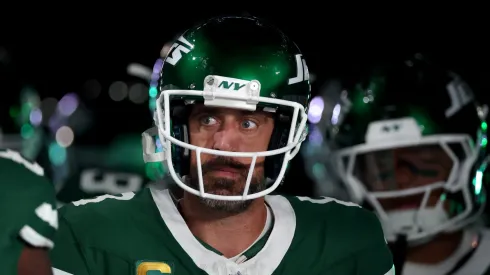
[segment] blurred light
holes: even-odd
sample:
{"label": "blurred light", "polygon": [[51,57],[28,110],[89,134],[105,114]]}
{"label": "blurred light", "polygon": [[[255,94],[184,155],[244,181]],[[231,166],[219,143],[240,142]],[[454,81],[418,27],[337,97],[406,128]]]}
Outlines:
{"label": "blurred light", "polygon": [[73,143],[74,139],[74,133],[72,129],[70,127],[66,126],[61,126],[56,132],[55,138],[57,143],[62,147],[64,148],[68,147]]}
{"label": "blurred light", "polygon": [[78,98],[75,94],[71,93],[66,95],[59,101],[58,106],[59,113],[65,116],[70,116],[75,111],[78,106],[79,102],[78,103]]}
{"label": "blurred light", "polygon": [[41,104],[41,111],[43,115],[43,119],[46,123],[48,120],[53,114],[55,112],[58,101],[54,98],[48,97],[43,100]]}
{"label": "blurred light", "polygon": [[84,86],[84,92],[87,98],[92,99],[93,99],[97,98],[100,94],[102,89],[101,85],[97,80],[93,79],[86,81],[83,86]]}
{"label": "blurred light", "polygon": [[309,106],[308,115],[308,119],[311,123],[315,123],[315,124],[319,122],[322,116],[324,105],[323,99],[319,96],[315,96],[311,101]]}
{"label": "blurred light", "polygon": [[338,123],[339,113],[340,115],[341,106],[340,104],[336,104],[332,112],[331,122],[334,126],[335,125]]}
{"label": "blurred light", "polygon": [[485,105],[479,106],[478,105],[477,110],[478,116],[482,119],[486,119],[488,114],[488,105],[484,104]]}
{"label": "blurred light", "polygon": [[21,93],[21,104],[23,105],[27,105],[29,109],[31,109],[39,106],[41,101],[38,93],[34,88],[29,86],[26,86],[22,88]]}
{"label": "blurred light", "polygon": [[52,164],[56,166],[59,166],[63,164],[66,160],[66,149],[62,147],[58,144],[59,143],[54,142],[49,145],[48,153],[49,157],[49,158]]}
{"label": "blurred light", "polygon": [[323,136],[319,130],[318,127],[310,127],[311,130],[309,134],[309,142],[313,145],[318,145],[322,144],[323,140]]}
{"label": "blurred light", "polygon": [[148,87],[145,85],[141,83],[136,83],[131,86],[129,90],[129,99],[133,102],[137,104],[139,104],[143,103],[148,99],[148,95],[147,90],[148,92]]}
{"label": "blurred light", "polygon": [[155,98],[157,96],[158,92],[156,87],[150,87],[149,92],[149,94],[151,98]]}
{"label": "blurred light", "polygon": [[153,70],[151,78],[149,93],[149,95],[151,98],[155,98],[158,94],[158,81],[160,73],[162,69],[164,63],[162,59],[157,59],[153,67]]}
{"label": "blurred light", "polygon": [[156,152],[161,152],[163,151],[163,147],[161,142],[159,138],[157,136],[156,138],[156,142],[155,142],[157,149],[156,147]]}
{"label": "blurred light", "polygon": [[49,120],[48,125],[52,133],[56,132],[64,123],[66,119],[64,117],[57,115],[52,115]]}
{"label": "blurred light", "polygon": [[[150,78],[151,82],[157,83],[159,78],[159,74],[157,73],[153,73]],[[155,84],[152,86],[157,86],[157,84]]]}
{"label": "blurred light", "polygon": [[475,192],[477,195],[480,194],[482,187],[483,172],[481,171],[477,171],[474,179],[473,182],[475,186]]}
{"label": "blurred light", "polygon": [[159,59],[156,60],[154,66],[153,65],[153,70],[152,74],[156,74],[159,75],[161,70],[163,66],[163,60],[159,58]]}
{"label": "blurred light", "polygon": [[132,76],[133,76],[149,81],[152,75],[152,73],[151,69],[141,64],[136,63],[132,63],[128,65],[127,69],[127,73]]}
{"label": "blurred light", "polygon": [[42,120],[42,114],[41,110],[36,108],[31,111],[29,119],[32,124],[36,126],[39,126],[41,124]]}
{"label": "blurred light", "polygon": [[156,109],[156,100],[154,97],[150,99],[149,102],[149,107],[150,111],[154,112],[153,111]]}
{"label": "blurred light", "polygon": [[22,138],[27,139],[33,136],[34,132],[32,125],[28,124],[23,124],[21,128],[21,134]]}
{"label": "blurred light", "polygon": [[30,113],[32,109],[28,103],[26,102],[21,105],[20,117],[19,115],[17,118],[19,123],[23,124],[29,120]]}
{"label": "blurred light", "polygon": [[128,87],[125,82],[119,81],[115,81],[117,82],[112,83],[109,88],[109,95],[112,100],[117,101],[121,101],[128,96]]}
{"label": "blurred light", "polygon": [[322,164],[317,162],[313,165],[312,170],[313,174],[316,179],[321,179],[325,178],[326,172],[327,172],[325,166]]}

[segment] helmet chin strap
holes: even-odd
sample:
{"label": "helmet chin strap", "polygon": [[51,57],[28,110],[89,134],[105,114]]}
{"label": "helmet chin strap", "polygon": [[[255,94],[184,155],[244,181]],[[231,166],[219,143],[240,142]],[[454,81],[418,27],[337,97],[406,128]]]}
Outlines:
{"label": "helmet chin strap", "polygon": [[448,215],[442,207],[433,207],[431,208],[425,208],[420,210],[416,209],[408,210],[396,210],[387,212],[388,223],[384,225],[385,235],[389,237],[401,234],[405,235],[410,246],[415,246],[430,241],[434,235],[429,233],[426,237],[415,239],[410,237],[421,233],[430,232],[435,228],[448,221],[449,219]]}

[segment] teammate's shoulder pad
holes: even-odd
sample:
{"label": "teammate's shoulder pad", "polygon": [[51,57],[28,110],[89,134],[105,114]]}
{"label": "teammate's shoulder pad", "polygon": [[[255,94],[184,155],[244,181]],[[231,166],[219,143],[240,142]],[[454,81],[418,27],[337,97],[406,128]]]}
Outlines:
{"label": "teammate's shoulder pad", "polygon": [[45,201],[54,205],[55,193],[54,187],[47,177],[45,177],[43,168],[35,162],[28,161],[18,152],[10,150],[0,150],[0,174],[2,175],[1,184],[2,188],[9,191],[0,194],[0,200],[3,202],[8,202],[14,204],[20,204],[21,201],[27,201],[31,203]]}
{"label": "teammate's shoulder pad", "polygon": [[30,161],[23,157],[21,153],[8,149],[4,150],[0,150],[0,162],[4,169],[8,169],[11,175],[22,176],[26,176],[33,175],[41,177],[44,176],[44,170],[39,164],[34,161]]}
{"label": "teammate's shoulder pad", "polygon": [[310,211],[333,211],[337,210],[352,211],[357,211],[361,206],[355,203],[343,201],[334,198],[328,197],[316,197],[316,198],[301,196],[297,196],[293,197],[287,197],[293,207]]}
{"label": "teammate's shoulder pad", "polygon": [[133,191],[116,195],[103,195],[88,199],[84,199],[66,204],[59,209],[60,216],[62,217],[71,223],[75,223],[79,222],[83,223],[90,222],[95,223],[104,220],[108,217],[115,217],[124,212],[126,202],[133,198],[135,194]]}

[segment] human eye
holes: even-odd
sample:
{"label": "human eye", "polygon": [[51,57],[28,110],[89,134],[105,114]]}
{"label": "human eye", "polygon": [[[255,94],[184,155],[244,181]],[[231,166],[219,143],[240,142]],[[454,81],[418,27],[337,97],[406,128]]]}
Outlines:
{"label": "human eye", "polygon": [[200,117],[200,123],[203,125],[208,126],[212,126],[216,124],[217,124],[217,120],[214,117],[207,115]]}
{"label": "human eye", "polygon": [[251,120],[247,120],[249,119],[242,121],[241,126],[243,128],[247,130],[251,130],[257,128],[257,123]]}

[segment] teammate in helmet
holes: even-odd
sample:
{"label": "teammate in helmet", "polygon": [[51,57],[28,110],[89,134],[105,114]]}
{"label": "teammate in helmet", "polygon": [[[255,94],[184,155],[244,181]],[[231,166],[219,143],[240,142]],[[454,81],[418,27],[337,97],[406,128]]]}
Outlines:
{"label": "teammate in helmet", "polygon": [[[175,274],[367,274],[374,275],[393,274],[393,262],[379,223],[374,214],[355,205],[326,198],[317,200],[305,197],[289,197],[268,195],[282,182],[289,162],[297,152],[306,135],[306,110],[310,92],[307,67],[297,46],[278,29],[255,17],[216,17],[189,30],[177,39],[165,60],[160,76],[155,116],[156,126],[143,134],[144,160],[165,163],[169,171],[168,181],[173,181],[184,190],[182,198],[178,201],[164,188],[150,187],[136,194],[131,192],[116,196],[104,196],[91,200],[78,201],[61,208],[60,231],[52,257],[56,271],[79,275],[88,274]],[[156,136],[164,152],[157,152]]]}
{"label": "teammate in helmet", "polygon": [[43,169],[36,163],[32,163],[24,159],[17,151],[6,150],[0,150],[0,175],[2,179],[0,183],[2,190],[0,194],[0,216],[2,220],[0,224],[0,257],[2,265],[2,274],[17,274],[21,275],[36,274],[46,275],[52,273],[48,250],[54,247],[53,237],[58,227],[58,218],[55,203],[55,194],[53,186],[44,176]]}
{"label": "teammate in helmet", "polygon": [[403,275],[484,274],[490,271],[490,232],[477,223],[485,203],[485,191],[482,185],[486,164],[487,129],[485,109],[477,102],[469,86],[456,74],[439,67],[416,54],[403,62],[373,67],[356,75],[351,71],[349,77],[329,81],[322,92],[325,102],[322,121],[316,126],[328,134],[324,138],[333,157],[328,163],[332,165],[351,201],[373,209],[381,220],[386,238],[392,245],[396,265]]}

